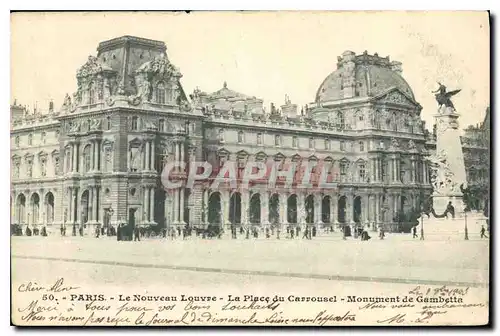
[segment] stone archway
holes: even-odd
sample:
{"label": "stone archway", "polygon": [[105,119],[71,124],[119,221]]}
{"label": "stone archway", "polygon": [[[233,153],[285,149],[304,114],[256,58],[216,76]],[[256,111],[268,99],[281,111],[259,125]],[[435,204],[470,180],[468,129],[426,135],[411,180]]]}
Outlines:
{"label": "stone archway", "polygon": [[260,194],[256,193],[251,196],[250,200],[249,209],[249,219],[250,223],[255,224],[260,224],[261,222],[261,203]]}
{"label": "stone archway", "polygon": [[353,205],[353,221],[358,224],[360,224],[362,220],[362,201],[361,196],[358,196],[354,198]]}
{"label": "stone archway", "polygon": [[314,195],[308,195],[305,199],[305,220],[307,224],[314,224],[314,217],[315,213],[314,204]]}
{"label": "stone archway", "polygon": [[293,194],[288,197],[287,202],[287,222],[290,224],[296,224],[297,222],[297,195]]}
{"label": "stone archway", "polygon": [[338,213],[337,214],[338,222],[343,224],[346,223],[346,196],[340,196],[338,200],[338,205],[337,209]]}
{"label": "stone archway", "polygon": [[237,224],[241,224],[241,195],[239,192],[235,192],[231,195],[230,199],[229,210],[229,220],[233,225]]}
{"label": "stone archway", "polygon": [[215,224],[220,225],[222,221],[221,204],[221,196],[219,192],[214,192],[209,196],[208,203],[208,223],[211,224]]}
{"label": "stone archway", "polygon": [[54,204],[55,200],[54,196],[52,192],[48,192],[45,196],[45,202],[44,200],[45,210],[45,216],[44,220],[45,220],[47,224],[52,224],[54,221]]}
{"label": "stone archway", "polygon": [[277,225],[280,223],[279,210],[279,196],[278,194],[274,194],[270,197],[269,202],[269,213],[268,218],[269,222],[273,225]]}
{"label": "stone archway", "polygon": [[31,209],[31,219],[28,224],[38,224],[40,219],[40,198],[38,194],[39,193],[33,193],[31,197],[30,203]]}
{"label": "stone archway", "polygon": [[80,212],[81,217],[80,218],[81,224],[86,224],[89,220],[89,210],[90,203],[89,205],[90,197],[89,192],[90,191],[86,190],[82,193],[80,203],[80,208],[81,214]]}
{"label": "stone archway", "polygon": [[16,202],[16,218],[17,224],[23,224],[25,223],[26,215],[26,199],[25,195],[21,193],[21,194],[18,195]]}
{"label": "stone archway", "polygon": [[330,213],[331,203],[331,197],[327,195],[322,198],[321,211],[321,219],[323,223],[331,223]]}

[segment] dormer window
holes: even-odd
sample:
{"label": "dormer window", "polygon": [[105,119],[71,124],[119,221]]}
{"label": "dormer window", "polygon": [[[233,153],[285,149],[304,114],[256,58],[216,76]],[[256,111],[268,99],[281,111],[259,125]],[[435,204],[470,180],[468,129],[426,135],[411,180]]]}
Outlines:
{"label": "dormer window", "polygon": [[166,90],[165,86],[163,82],[161,82],[157,85],[156,92],[156,102],[160,104],[165,104],[166,102]]}

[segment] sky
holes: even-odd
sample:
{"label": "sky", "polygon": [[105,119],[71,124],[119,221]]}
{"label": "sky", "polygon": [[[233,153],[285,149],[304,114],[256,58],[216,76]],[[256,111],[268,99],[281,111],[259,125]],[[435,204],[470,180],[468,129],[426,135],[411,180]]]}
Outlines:
{"label": "sky", "polygon": [[360,54],[365,50],[402,62],[403,76],[412,88],[416,99],[423,107],[422,116],[429,129],[438,108],[432,92],[437,89],[439,80],[449,88],[463,90],[452,99],[460,116],[461,127],[481,122],[490,103],[490,72],[489,25],[487,12],[232,12],[165,13],[161,12],[124,13],[68,13],[15,13],[11,15],[11,104],[16,98],[18,103],[46,109],[51,98],[57,107],[61,105],[65,94],[76,90],[76,70],[87,61],[88,55],[95,55],[99,42],[124,35],[131,35],[165,41],[169,60],[178,67],[183,75],[181,82],[187,95],[198,86],[202,91],[213,92],[223,87],[224,81],[233,90],[263,99],[266,107],[273,101],[277,106],[283,104],[285,95],[300,106],[314,101],[316,92],[326,76],[336,69],[337,57],[347,50]]}

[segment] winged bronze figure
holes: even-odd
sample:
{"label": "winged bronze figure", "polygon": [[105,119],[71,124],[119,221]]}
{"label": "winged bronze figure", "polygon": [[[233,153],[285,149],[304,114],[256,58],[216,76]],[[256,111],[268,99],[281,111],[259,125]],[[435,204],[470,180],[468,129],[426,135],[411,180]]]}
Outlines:
{"label": "winged bronze figure", "polygon": [[446,90],[446,86],[438,82],[439,86],[438,90],[431,92],[435,94],[436,100],[438,103],[439,108],[440,106],[445,105],[446,107],[450,107],[454,109],[455,109],[453,104],[451,100],[451,97],[455,95],[461,91],[461,89],[455,90],[448,92]]}

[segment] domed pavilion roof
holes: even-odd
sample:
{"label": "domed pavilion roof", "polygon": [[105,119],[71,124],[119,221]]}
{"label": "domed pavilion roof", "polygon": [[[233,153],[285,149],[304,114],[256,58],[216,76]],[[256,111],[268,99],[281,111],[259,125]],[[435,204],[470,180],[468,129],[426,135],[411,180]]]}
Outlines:
{"label": "domed pavilion roof", "polygon": [[355,86],[355,97],[369,97],[376,96],[393,88],[396,88],[410,97],[414,99],[413,91],[406,81],[401,75],[401,62],[390,62],[389,57],[381,58],[377,54],[369,55],[365,52],[364,54],[355,56],[353,52],[345,52],[342,57],[338,58],[337,70],[328,75],[320,86],[317,92],[315,101],[319,103],[339,100],[353,97],[345,97],[343,86],[350,80]]}

